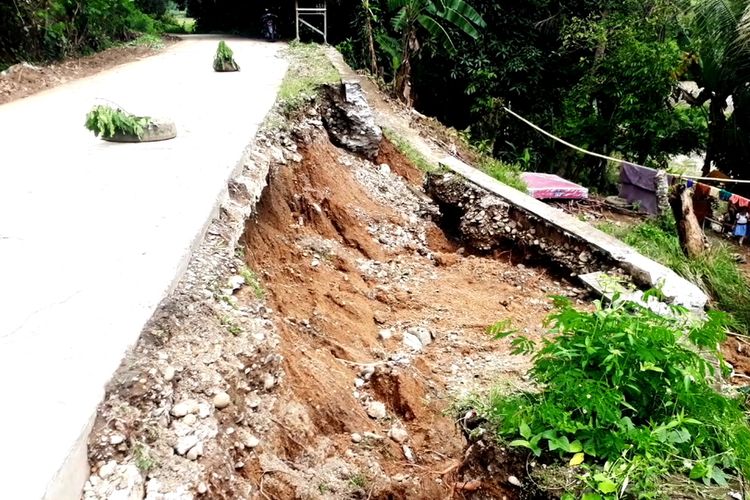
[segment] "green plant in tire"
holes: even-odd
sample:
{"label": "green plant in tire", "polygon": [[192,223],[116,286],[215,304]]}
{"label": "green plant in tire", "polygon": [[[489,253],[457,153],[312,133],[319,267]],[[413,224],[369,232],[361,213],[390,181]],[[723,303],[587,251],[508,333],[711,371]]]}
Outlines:
{"label": "green plant in tire", "polygon": [[217,48],[213,63],[213,67],[215,71],[225,72],[228,71],[239,71],[240,68],[233,58],[233,52],[229,46],[224,41],[220,41]]}
{"label": "green plant in tire", "polygon": [[96,137],[111,138],[117,135],[137,136],[140,140],[144,131],[151,123],[151,118],[136,116],[126,112],[119,108],[115,108],[105,105],[98,105],[93,107],[86,117],[85,127],[89,130],[95,133]]}

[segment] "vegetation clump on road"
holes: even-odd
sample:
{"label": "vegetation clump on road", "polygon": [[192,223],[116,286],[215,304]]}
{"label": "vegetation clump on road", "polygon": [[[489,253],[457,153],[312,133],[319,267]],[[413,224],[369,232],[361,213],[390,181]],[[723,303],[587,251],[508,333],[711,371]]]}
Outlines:
{"label": "vegetation clump on road", "polygon": [[[708,485],[725,486],[735,476],[750,478],[750,433],[742,400],[719,394],[712,385],[722,375],[717,367],[698,352],[709,353],[712,359],[721,359],[718,346],[725,338],[726,317],[720,313],[709,313],[708,320],[702,323],[689,320],[678,307],[673,309],[678,319],[664,317],[638,305],[616,299],[610,307],[597,303],[594,312],[580,312],[565,298],[555,298],[557,309],[548,320],[553,337],[545,338],[539,350],[527,339],[518,336],[513,342],[516,354],[535,352],[530,374],[541,390],[509,395],[494,394],[479,410],[499,439],[513,447],[527,448],[536,456],[547,455],[565,462],[577,472],[578,484],[565,498],[580,496],[584,498],[663,498],[662,487],[668,475],[686,476]],[[513,334],[502,324],[498,336],[502,337]]]}
{"label": "vegetation clump on road", "polygon": [[726,244],[715,242],[700,258],[688,258],[681,249],[673,220],[648,220],[631,227],[620,227],[607,223],[601,225],[600,229],[620,239],[646,256],[653,259],[670,268],[689,281],[695,284],[711,297],[716,308],[728,313],[735,319],[732,327],[746,333],[750,327],[750,284]]}
{"label": "vegetation clump on road", "polygon": [[234,59],[234,54],[230,47],[223,40],[219,42],[213,62],[213,69],[218,72],[224,72],[239,71],[239,66]]}
{"label": "vegetation clump on road", "polygon": [[151,117],[144,117],[136,116],[126,112],[121,109],[105,105],[97,105],[87,114],[86,118],[85,127],[99,137],[107,139],[117,135],[132,136],[142,138],[144,132],[151,122]]}

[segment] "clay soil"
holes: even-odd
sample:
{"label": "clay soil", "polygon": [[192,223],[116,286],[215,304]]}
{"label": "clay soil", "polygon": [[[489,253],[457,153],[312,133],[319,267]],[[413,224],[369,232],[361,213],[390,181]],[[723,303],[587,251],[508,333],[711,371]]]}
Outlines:
{"label": "clay soil", "polygon": [[[20,64],[11,67],[0,75],[0,105],[35,94],[78,79],[90,76],[122,64],[138,60],[156,53],[161,49],[144,46],[119,46],[85,57],[67,59],[55,64],[41,66]],[[176,43],[177,39],[172,37],[164,40],[166,44]]]}
{"label": "clay soil", "polygon": [[[337,498],[529,498],[529,492],[508,483],[509,475],[524,476],[525,459],[506,457],[484,463],[474,455],[454,409],[458,400],[491,388],[522,385],[529,360],[510,355],[507,341],[492,340],[485,332],[488,325],[504,319],[533,338],[540,338],[542,320],[550,310],[548,295],[581,293],[541,271],[513,263],[510,254],[471,255],[442,233],[435,207],[419,193],[422,176],[386,141],[376,164],[388,164],[390,169],[351,157],[331,145],[321,133],[301,146],[302,162],[273,169],[255,219],[248,222],[244,239],[247,263],[260,277],[280,335],[286,377],[277,411],[271,449],[289,468],[281,470],[258,461],[247,472],[268,498],[318,497]],[[361,472],[350,478],[349,491],[342,491],[322,474],[303,485],[292,471],[313,468],[341,458]],[[403,345],[405,331],[428,330],[435,340],[416,353]],[[372,400],[385,403],[387,417],[372,419],[366,411]],[[401,445],[386,437],[393,424],[408,431],[408,440]],[[388,191],[396,189],[394,196],[410,203],[388,203]],[[351,435],[355,433],[366,437],[358,443]],[[245,300],[254,300],[247,290]]]}

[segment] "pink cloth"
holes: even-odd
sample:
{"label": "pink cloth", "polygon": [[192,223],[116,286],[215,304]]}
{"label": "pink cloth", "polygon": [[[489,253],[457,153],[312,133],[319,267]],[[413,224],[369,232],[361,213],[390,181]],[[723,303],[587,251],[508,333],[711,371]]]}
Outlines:
{"label": "pink cloth", "polygon": [[588,189],[579,185],[552,174],[525,172],[520,175],[526,184],[530,195],[537,199],[584,199],[588,198]]}

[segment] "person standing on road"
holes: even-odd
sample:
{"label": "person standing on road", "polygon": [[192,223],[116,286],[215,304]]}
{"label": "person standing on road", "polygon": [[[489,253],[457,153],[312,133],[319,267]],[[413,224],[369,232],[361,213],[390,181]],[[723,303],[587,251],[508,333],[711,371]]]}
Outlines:
{"label": "person standing on road", "polygon": [[735,224],[734,235],[739,237],[739,245],[742,246],[747,233],[748,216],[748,212],[747,208],[741,208],[736,215],[736,220]]}

